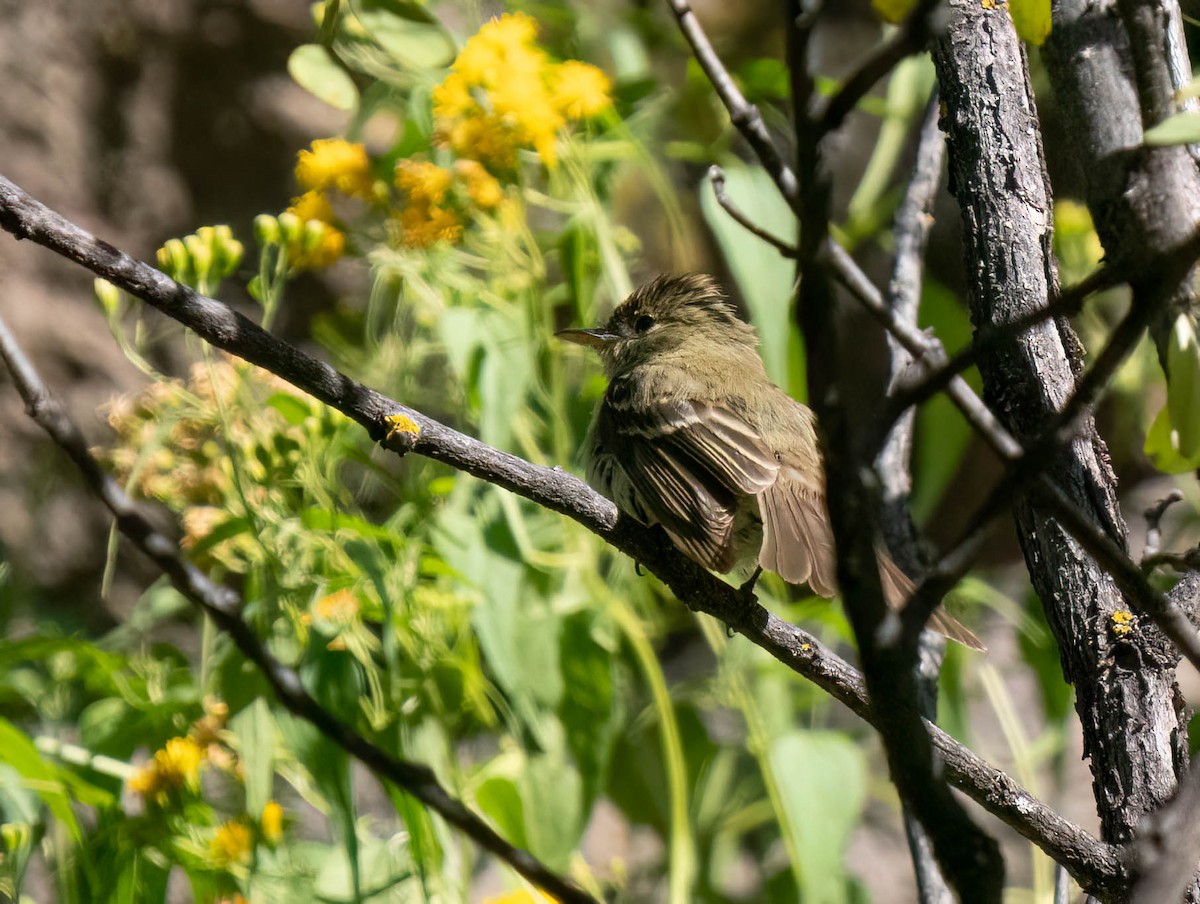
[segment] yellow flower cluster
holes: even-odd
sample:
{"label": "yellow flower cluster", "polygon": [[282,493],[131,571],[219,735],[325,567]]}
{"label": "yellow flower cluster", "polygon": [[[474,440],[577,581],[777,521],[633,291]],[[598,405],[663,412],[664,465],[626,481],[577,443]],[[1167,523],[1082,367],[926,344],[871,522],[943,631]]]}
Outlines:
{"label": "yellow flower cluster", "polygon": [[342,257],[345,251],[345,235],[339,226],[328,193],[333,190],[349,197],[371,202],[378,197],[378,185],[372,171],[369,157],[363,145],[338,138],[314,140],[309,149],[299,151],[294,177],[305,192],[295,199],[279,220],[281,236],[290,264],[297,269],[316,269],[328,267]]}
{"label": "yellow flower cluster", "polygon": [[369,201],[373,199],[375,182],[366,150],[362,144],[349,142],[342,139],[335,138],[313,140],[310,149],[299,151],[295,172],[296,181],[305,189],[319,192],[334,189],[346,195]]}
{"label": "yellow flower cluster", "polygon": [[393,224],[396,242],[411,248],[424,248],[439,242],[455,243],[461,239],[464,224],[461,197],[455,202],[452,189],[458,188],[475,207],[482,210],[489,210],[499,205],[505,196],[499,182],[476,160],[459,160],[452,171],[427,161],[403,159],[396,164],[394,183],[404,197],[404,204]]}
{"label": "yellow flower cluster", "polygon": [[440,136],[461,157],[477,160],[492,169],[510,169],[515,165],[517,148],[532,147],[547,166],[556,165],[558,135],[570,120],[583,120],[599,113],[611,105],[609,80],[598,68],[576,60],[557,64],[536,43],[536,22],[525,14],[506,14],[485,24],[463,47],[446,79],[433,91],[434,111]]}
{"label": "yellow flower cluster", "polygon": [[[345,249],[345,235],[337,226],[332,204],[322,191],[311,189],[292,201],[280,220],[281,231],[289,262],[297,269],[318,269],[330,266],[343,256]],[[297,219],[297,224],[290,224],[286,218],[289,214]]]}
{"label": "yellow flower cluster", "polygon": [[187,735],[169,739],[148,762],[136,770],[126,782],[129,790],[163,806],[174,793],[184,790],[199,791],[200,770],[208,763],[224,766],[232,759],[228,751],[219,744],[218,737],[228,718],[228,705],[212,697],[206,697],[204,701],[205,715],[195,722]]}
{"label": "yellow flower cluster", "polygon": [[183,789],[198,790],[200,770],[205,758],[203,747],[195,740],[189,737],[176,737],[168,740],[162,749],[156,751],[152,759],[133,774],[128,780],[127,785],[130,790],[160,804],[165,803],[172,793]]}
{"label": "yellow flower cluster", "polygon": [[244,864],[249,863],[254,844],[252,830],[241,820],[232,820],[224,823],[217,828],[210,843],[210,852],[217,866],[226,867],[236,864]]}

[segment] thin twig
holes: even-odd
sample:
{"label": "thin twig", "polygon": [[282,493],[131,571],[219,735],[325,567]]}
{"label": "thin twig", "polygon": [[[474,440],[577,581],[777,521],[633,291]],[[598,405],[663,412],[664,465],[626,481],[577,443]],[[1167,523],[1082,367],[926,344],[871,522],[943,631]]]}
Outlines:
{"label": "thin twig", "polygon": [[[617,516],[616,507],[573,476],[559,469],[544,468],[489,447],[356,382],[242,318],[215,299],[203,297],[104,242],[44,206],[0,176],[0,226],[20,238],[30,239],[81,265],[180,322],[217,347],[260,366],[349,416],[400,454],[409,450],[442,462],[572,518],[636,560],[662,580],[683,604],[721,620],[870,722],[873,718],[860,675],[810,634],[776,617],[677,552],[663,533]],[[1124,870],[1117,851],[1068,822],[958,742],[929,725],[950,782],[1063,865],[1084,889],[1100,891],[1120,889]],[[400,433],[388,438],[388,413],[402,412],[418,426],[415,434]]]}
{"label": "thin twig", "polygon": [[730,115],[732,124],[746,139],[789,203],[794,203],[799,195],[799,185],[794,174],[775,145],[756,106],[748,102],[721,61],[690,6],[689,0],[666,0],[678,21],[680,30],[691,47],[694,55]]}
{"label": "thin twig", "polygon": [[843,83],[840,89],[825,102],[822,108],[812,113],[812,119],[817,123],[820,133],[832,132],[840,127],[846,117],[866,95],[875,84],[891,72],[901,60],[920,51],[933,35],[936,11],[942,0],[922,0],[890,39],[875,48]]}
{"label": "thin twig", "polygon": [[793,245],[779,238],[755,223],[733,202],[726,191],[726,178],[721,166],[711,165],[708,173],[714,196],[722,208],[739,224],[745,229],[777,249],[783,257],[794,258],[798,255],[798,249]]}
{"label": "thin twig", "polygon": [[[894,222],[895,257],[887,291],[889,307],[904,321],[917,326],[926,247],[932,221],[932,211],[941,177],[945,143],[938,126],[938,105],[936,88],[930,97],[920,131],[912,175]],[[921,552],[909,505],[911,486],[911,458],[915,412],[911,410],[895,424],[873,463],[882,488],[881,530],[894,560],[910,575],[920,567]],[[954,898],[938,866],[930,839],[917,818],[905,807],[904,826],[916,878],[919,904],[950,904]],[[938,678],[946,651],[946,639],[925,631],[919,639],[917,677],[921,714],[932,721],[937,713]],[[914,359],[888,332],[888,393],[893,392]]]}
{"label": "thin twig", "polygon": [[[923,283],[925,251],[932,223],[932,212],[942,171],[945,143],[938,126],[938,100],[935,89],[929,100],[919,136],[914,167],[904,198],[897,212],[894,225],[895,257],[887,291],[887,304],[898,320],[917,328],[921,288]],[[884,528],[890,547],[896,552],[896,541],[907,537],[907,546],[915,546],[915,535],[906,504],[911,488],[911,459],[915,413],[910,409],[902,418],[893,421],[878,454],[874,456],[876,470],[880,476],[885,507]],[[888,395],[892,395],[901,384],[914,360],[912,354],[888,331]],[[906,561],[899,561],[910,568],[917,561],[916,550],[911,549]]]}
{"label": "thin twig", "polygon": [[1146,537],[1141,564],[1144,571],[1147,567],[1148,560],[1152,559],[1160,552],[1162,540],[1161,529],[1161,522],[1167,511],[1172,505],[1183,500],[1183,493],[1178,489],[1174,489],[1166,496],[1156,502],[1145,510],[1144,515],[1147,525]]}
{"label": "thin twig", "polygon": [[82,472],[92,492],[112,511],[120,531],[160,567],[176,588],[233,640],[244,655],[259,667],[280,703],[291,713],[316,727],[323,735],[367,766],[380,780],[394,783],[526,878],[562,900],[588,904],[597,904],[593,897],[524,850],[514,847],[440,785],[430,768],[397,757],[375,745],[323,707],[307,692],[298,673],[271,655],[249,625],[241,618],[242,600],[232,589],[212,583],[205,574],[184,560],[176,543],[158,531],[138,506],[92,457],[81,431],[52,394],[14,338],[6,323],[0,318],[0,354],[31,418],[62,448]]}

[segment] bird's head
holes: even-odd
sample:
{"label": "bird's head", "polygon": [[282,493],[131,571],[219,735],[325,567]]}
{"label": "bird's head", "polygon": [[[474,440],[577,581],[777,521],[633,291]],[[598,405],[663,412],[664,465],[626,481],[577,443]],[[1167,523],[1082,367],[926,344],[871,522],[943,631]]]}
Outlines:
{"label": "bird's head", "polygon": [[610,377],[666,355],[724,356],[733,347],[755,348],[759,342],[753,328],[738,317],[736,311],[713,278],[705,274],[662,275],[636,289],[614,311],[602,328],[560,330],[559,337],[597,350]]}

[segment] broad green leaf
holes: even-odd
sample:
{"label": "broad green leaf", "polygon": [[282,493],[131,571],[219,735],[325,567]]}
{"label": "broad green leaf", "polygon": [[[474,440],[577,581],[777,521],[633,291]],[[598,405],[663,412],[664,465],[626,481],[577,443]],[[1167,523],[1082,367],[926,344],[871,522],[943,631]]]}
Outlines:
{"label": "broad green leaf", "polygon": [[310,397],[299,397],[294,394],[286,392],[278,392],[271,395],[266,401],[266,405],[274,409],[281,414],[288,423],[294,426],[301,424],[314,414],[314,408]]}
{"label": "broad green leaf", "polygon": [[1154,146],[1164,146],[1186,144],[1200,142],[1200,113],[1185,112],[1174,115],[1164,120],[1144,133],[1144,144]]}
{"label": "broad green leaf", "polygon": [[529,844],[525,828],[526,824],[523,800],[516,783],[512,778],[501,775],[492,775],[479,784],[473,795],[477,807],[495,824],[502,835],[511,843],[518,847],[527,848]]}
{"label": "broad green leaf", "polygon": [[1009,0],[1008,8],[1019,37],[1024,41],[1039,47],[1051,32],[1051,0]]}
{"label": "broad green leaf", "polygon": [[1181,455],[1178,446],[1178,436],[1172,425],[1169,409],[1165,405],[1155,418],[1147,433],[1143,450],[1158,471],[1172,474],[1190,472],[1200,467],[1200,453],[1190,458]]}
{"label": "broad green leaf", "polygon": [[605,782],[618,725],[619,700],[614,692],[613,677],[614,654],[596,642],[593,636],[593,618],[589,613],[581,612],[563,620],[560,659],[565,691],[558,715],[566,732],[567,747],[580,770],[585,804],[589,809]]}
{"label": "broad green leaf", "polygon": [[526,832],[532,852],[546,861],[552,868],[565,869],[580,840],[585,816],[582,805],[582,788],[579,772],[566,760],[562,724],[547,720],[540,738],[544,751],[525,759],[525,767],[518,783],[522,800],[526,805]]}
{"label": "broad green leaf", "polygon": [[770,760],[782,798],[783,808],[798,840],[802,880],[801,901],[846,902],[846,884],[842,862],[845,845],[859,818],[865,797],[867,777],[865,755],[861,748],[844,735],[832,732],[796,730],[779,738],[771,746]]}
{"label": "broad green leaf", "polygon": [[[798,397],[803,397],[803,386],[788,380],[793,373],[790,357],[802,355],[799,341],[795,341],[790,302],[795,275],[795,263],[765,241],[752,234],[730,216],[716,200],[707,177],[700,186],[701,208],[746,303],[761,340],[762,356],[771,379]],[[797,235],[796,218],[764,169],[731,160],[724,165],[727,195],[756,224],[784,241],[794,243]],[[797,371],[802,374],[804,370],[802,362]]]}
{"label": "broad green leaf", "polygon": [[70,799],[60,768],[44,760],[30,739],[8,720],[0,718],[0,762],[6,763],[15,769],[29,788],[35,791],[56,819],[63,824],[76,841],[82,841],[82,833],[71,807]]}
{"label": "broad green leaf", "polygon": [[455,47],[444,29],[418,4],[380,3],[373,9],[369,8],[372,4],[362,4],[356,11],[356,17],[373,40],[388,53],[392,60],[407,69],[416,70],[435,69],[449,64],[455,56]]}
{"label": "broad green leaf", "polygon": [[358,90],[351,78],[332,57],[327,49],[319,44],[302,45],[292,52],[287,63],[288,72],[299,85],[320,100],[337,109],[348,111],[354,109],[358,102]]}
{"label": "broad green leaf", "polygon": [[1187,312],[1179,315],[1173,326],[1167,348],[1167,407],[1174,436],[1173,443],[1181,456],[1190,460],[1200,454],[1200,343],[1197,339],[1195,321]]}
{"label": "broad green leaf", "polygon": [[265,699],[259,698],[230,719],[229,727],[238,740],[240,761],[243,767],[247,812],[259,816],[273,795],[273,773],[275,745],[275,721]]}

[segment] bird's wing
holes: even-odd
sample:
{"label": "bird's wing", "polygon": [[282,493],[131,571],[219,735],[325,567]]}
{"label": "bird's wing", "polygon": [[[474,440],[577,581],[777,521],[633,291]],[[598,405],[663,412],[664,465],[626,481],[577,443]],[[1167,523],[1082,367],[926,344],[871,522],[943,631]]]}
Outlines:
{"label": "bird's wing", "polygon": [[790,583],[800,584],[807,583],[814,593],[824,597],[833,597],[837,592],[835,551],[824,495],[824,488],[819,484],[820,468],[810,469],[816,473],[807,474],[793,466],[783,466],[773,484],[759,496],[759,507],[763,522],[763,540],[758,562],[764,569],[775,572]]}
{"label": "bird's wing", "polygon": [[610,495],[620,508],[645,523],[661,523],[678,547],[707,568],[728,572],[736,563],[737,551],[734,524],[740,498],[757,495],[773,483],[780,466],[754,429],[728,409],[697,401],[674,400],[635,405],[632,397],[615,382],[599,410],[595,448],[589,476],[593,484]]}

